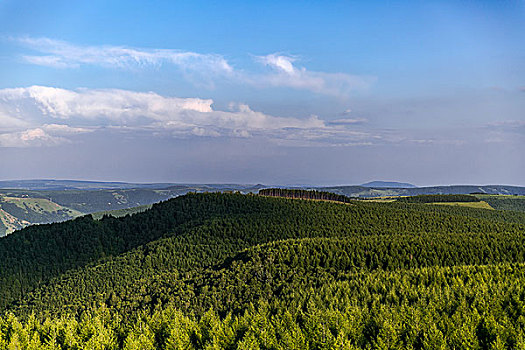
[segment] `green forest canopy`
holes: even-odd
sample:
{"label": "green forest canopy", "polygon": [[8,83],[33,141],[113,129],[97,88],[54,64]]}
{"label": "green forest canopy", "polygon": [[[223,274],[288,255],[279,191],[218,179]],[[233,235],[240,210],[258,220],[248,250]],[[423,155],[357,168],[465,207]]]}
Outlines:
{"label": "green forest canopy", "polygon": [[184,348],[264,349],[349,348],[519,348],[524,346],[525,310],[525,213],[406,203],[378,203],[354,201],[348,204],[246,195],[209,193],[190,194],[155,205],[148,211],[119,218],[106,216],[97,221],[88,216],[64,223],[30,227],[0,240],[0,299],[5,315],[0,321],[0,347],[84,349],[91,348],[125,349]]}

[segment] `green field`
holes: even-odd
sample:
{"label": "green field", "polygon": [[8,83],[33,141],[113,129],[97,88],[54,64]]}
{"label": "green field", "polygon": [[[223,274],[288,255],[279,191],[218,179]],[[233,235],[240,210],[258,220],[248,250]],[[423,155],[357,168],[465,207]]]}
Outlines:
{"label": "green field", "polygon": [[19,197],[4,195],[0,194],[0,235],[12,233],[14,231],[34,223],[64,221],[82,215],[79,211],[62,206],[47,199],[39,198]]}
{"label": "green field", "polygon": [[483,201],[479,201],[481,202],[448,202],[434,203],[430,203],[428,204],[435,205],[443,205],[458,206],[474,208],[494,210],[494,208],[490,206],[487,202]]}

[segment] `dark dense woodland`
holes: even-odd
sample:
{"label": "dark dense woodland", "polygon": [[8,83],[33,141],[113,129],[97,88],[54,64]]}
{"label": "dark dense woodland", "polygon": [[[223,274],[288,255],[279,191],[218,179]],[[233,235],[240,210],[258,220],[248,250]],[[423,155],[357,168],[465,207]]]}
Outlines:
{"label": "dark dense woodland", "polygon": [[305,199],[317,200],[334,201],[348,203],[353,199],[350,197],[330,192],[321,191],[313,190],[293,189],[273,188],[268,188],[259,190],[259,195],[263,196],[280,197],[284,198]]}
{"label": "dark dense woodland", "polygon": [[448,194],[444,195],[420,195],[408,197],[401,197],[396,200],[400,202],[411,203],[433,203],[456,202],[478,202],[481,200],[474,195],[456,194]]}
{"label": "dark dense woodland", "polygon": [[[62,223],[29,227],[0,240],[0,306],[4,313],[0,320],[0,349],[388,349],[518,349],[525,347],[525,213],[420,204],[420,200],[386,203],[347,200],[345,204],[320,201],[308,201],[251,195],[210,193],[185,195],[153,206],[150,210],[121,218],[105,216],[98,221],[89,216]],[[317,192],[304,195],[311,199],[338,200]]]}

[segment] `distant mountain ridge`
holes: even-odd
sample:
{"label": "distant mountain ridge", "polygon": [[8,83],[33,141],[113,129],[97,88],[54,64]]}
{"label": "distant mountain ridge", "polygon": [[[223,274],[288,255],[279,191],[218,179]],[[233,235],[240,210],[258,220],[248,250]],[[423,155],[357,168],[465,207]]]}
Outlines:
{"label": "distant mountain ridge", "polygon": [[418,187],[414,185],[409,183],[405,183],[392,181],[373,181],[363,184],[359,185],[363,187],[382,188],[414,188]]}
{"label": "distant mountain ridge", "polygon": [[0,189],[47,191],[82,190],[101,190],[134,189],[191,189],[198,192],[203,191],[225,190],[240,191],[244,191],[257,190],[266,186],[259,184],[255,185],[251,184],[211,184],[177,183],[141,183],[119,182],[88,181],[76,180],[32,179],[34,180],[6,180],[0,181]]}
{"label": "distant mountain ridge", "polygon": [[386,188],[355,186],[344,186],[322,187],[318,189],[352,197],[366,198],[371,197],[398,196],[409,196],[435,194],[469,194],[474,193],[500,195],[525,195],[525,187],[500,185],[486,185],[482,186],[468,185],[453,185],[449,186],[437,186],[425,187],[403,188]]}
{"label": "distant mountain ridge", "polygon": [[90,190],[113,189],[124,189],[149,188],[160,189],[175,185],[172,183],[138,183],[116,182],[89,181],[73,180],[57,180],[35,179],[33,180],[22,180],[0,181],[0,189],[7,189],[38,190],[53,190],[57,191],[68,190]]}

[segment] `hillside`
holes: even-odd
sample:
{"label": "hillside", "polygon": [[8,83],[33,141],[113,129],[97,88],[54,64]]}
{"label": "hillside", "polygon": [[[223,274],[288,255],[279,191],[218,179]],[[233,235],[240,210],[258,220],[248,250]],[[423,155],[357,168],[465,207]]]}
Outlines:
{"label": "hillside", "polygon": [[190,192],[241,191],[247,193],[259,190],[258,186],[248,185],[223,184],[219,185],[167,184],[135,184],[111,182],[98,182],[55,180],[28,180],[26,181],[0,181],[0,186],[12,186],[16,189],[0,189],[0,237],[21,228],[34,224],[41,224],[65,221],[82,215],[100,212],[123,210],[148,205],[162,201]]}
{"label": "hillside", "polygon": [[493,208],[499,210],[511,210],[525,212],[525,196],[495,195],[484,195],[476,194],[476,197],[486,202]]}
{"label": "hillside", "polygon": [[0,345],[41,348],[52,341],[68,348],[91,348],[95,346],[132,349],[175,348],[267,349],[312,348],[489,348],[502,344],[510,348],[520,348],[525,333],[520,321],[525,286],[520,282],[525,276],[525,213],[412,203],[352,201],[346,204],[234,194],[187,194],[155,205],[146,211],[118,218],[106,216],[97,221],[88,216],[67,222],[26,228],[0,240],[0,306],[16,315],[0,318],[0,329],[14,329],[0,334]]}
{"label": "hillside", "polygon": [[186,192],[177,190],[128,189],[120,190],[71,190],[49,191],[23,190],[0,190],[0,236],[10,233],[17,229],[31,225],[65,221],[89,213],[111,210],[124,209],[137,206],[146,205],[165,200]]}

